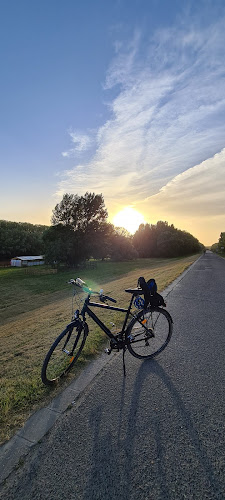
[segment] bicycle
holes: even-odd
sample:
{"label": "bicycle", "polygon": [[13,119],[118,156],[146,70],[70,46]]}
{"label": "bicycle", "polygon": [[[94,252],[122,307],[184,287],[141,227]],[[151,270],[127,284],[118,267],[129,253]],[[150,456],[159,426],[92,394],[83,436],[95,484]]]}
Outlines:
{"label": "bicycle", "polygon": [[[123,350],[123,363],[124,375],[126,375],[124,357],[126,349],[135,357],[141,359],[151,359],[163,351],[168,344],[172,335],[173,321],[169,313],[163,307],[166,305],[162,296],[156,293],[157,287],[154,283],[153,290],[149,291],[148,284],[151,280],[147,284],[142,276],[138,281],[138,288],[127,288],[125,291],[131,294],[131,297],[128,309],[107,304],[108,301],[114,303],[118,302],[113,298],[104,294],[102,290],[96,292],[92,290],[79,278],[75,279],[71,279],[68,283],[74,286],[74,295],[76,295],[76,287],[80,288],[88,294],[83,303],[81,311],[76,310],[71,321],[56,339],[46,356],[43,365],[41,374],[42,382],[46,385],[55,385],[67,374],[77,360],[83,349],[89,332],[89,328],[86,319],[86,314],[103,330],[110,340],[110,347],[104,350],[108,355],[114,350],[118,351]],[[111,310],[126,313],[121,331],[115,334],[105,325],[90,308],[100,308],[106,310]],[[101,302],[92,302],[90,298],[97,295]],[[134,313],[131,311],[133,305],[139,310]],[[132,319],[127,323],[130,316]],[[144,299],[140,296],[144,294]]]}

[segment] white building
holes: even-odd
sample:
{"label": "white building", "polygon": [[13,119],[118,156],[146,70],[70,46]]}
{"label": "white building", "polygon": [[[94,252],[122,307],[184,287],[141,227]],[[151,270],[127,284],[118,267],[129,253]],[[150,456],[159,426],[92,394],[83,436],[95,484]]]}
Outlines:
{"label": "white building", "polygon": [[22,267],[32,266],[36,265],[40,265],[44,264],[44,257],[42,256],[17,256],[19,257],[12,258],[11,261],[11,266]]}

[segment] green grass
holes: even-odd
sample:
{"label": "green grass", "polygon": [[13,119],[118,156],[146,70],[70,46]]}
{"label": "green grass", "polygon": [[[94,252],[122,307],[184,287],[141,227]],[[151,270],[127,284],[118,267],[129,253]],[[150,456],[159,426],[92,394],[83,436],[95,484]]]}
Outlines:
{"label": "green grass", "polygon": [[[53,303],[69,295],[70,291],[69,285],[66,284],[70,278],[79,277],[88,282],[92,288],[99,290],[104,284],[132,271],[137,271],[137,279],[140,274],[142,269],[147,269],[147,273],[152,269],[164,267],[166,262],[169,266],[183,261],[183,259],[139,259],[135,261],[123,262],[116,263],[109,261],[104,262],[98,261],[96,269],[73,270],[60,271],[56,274],[49,274],[49,268],[32,268],[28,269],[22,268],[0,268],[1,295],[0,310],[0,325],[13,320],[19,315],[36,309],[44,305]],[[42,274],[44,270],[47,274]]]}
{"label": "green grass", "polygon": [[[97,262],[97,269],[72,270],[61,271],[56,274],[49,274],[49,269],[36,270],[29,273],[26,269],[0,269],[1,290],[0,327],[1,350],[0,357],[1,366],[0,391],[0,399],[1,413],[0,417],[1,431],[0,438],[2,442],[12,436],[16,429],[22,425],[32,411],[43,406],[74,378],[91,358],[100,352],[107,339],[95,324],[89,320],[90,333],[80,358],[64,383],[53,390],[45,387],[41,382],[40,373],[44,358],[53,341],[64,328],[71,318],[71,287],[65,283],[71,278],[79,276],[84,280],[94,289],[99,290],[103,287],[105,292],[115,298],[120,306],[126,306],[130,298],[124,290],[128,287],[136,286],[138,277],[142,275],[148,279],[152,277],[156,279],[159,291],[163,289],[189,266],[198,256],[179,259],[142,259],[132,262]],[[111,311],[99,314],[100,318],[110,327],[110,322],[115,322],[119,330],[125,315]],[[78,308],[74,303],[74,309]]]}

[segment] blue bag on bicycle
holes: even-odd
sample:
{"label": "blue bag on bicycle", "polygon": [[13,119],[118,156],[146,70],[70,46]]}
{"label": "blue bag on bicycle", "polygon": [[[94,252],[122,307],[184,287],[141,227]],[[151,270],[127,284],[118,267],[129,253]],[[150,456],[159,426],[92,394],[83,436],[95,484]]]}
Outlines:
{"label": "blue bag on bicycle", "polygon": [[150,279],[146,282],[143,276],[138,279],[138,286],[143,290],[144,294],[145,303],[144,304],[144,309],[145,307],[146,309],[149,304],[156,307],[162,306],[166,306],[166,305],[163,298],[160,294],[157,293],[157,285],[154,279]]}

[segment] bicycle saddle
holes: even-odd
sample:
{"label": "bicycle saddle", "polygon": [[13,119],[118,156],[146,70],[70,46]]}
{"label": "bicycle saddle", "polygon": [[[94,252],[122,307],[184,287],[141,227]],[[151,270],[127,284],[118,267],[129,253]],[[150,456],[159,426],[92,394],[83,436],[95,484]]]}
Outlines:
{"label": "bicycle saddle", "polygon": [[125,289],[125,293],[126,292],[130,293],[136,296],[139,295],[141,295],[145,292],[140,288],[127,288],[129,289]]}

